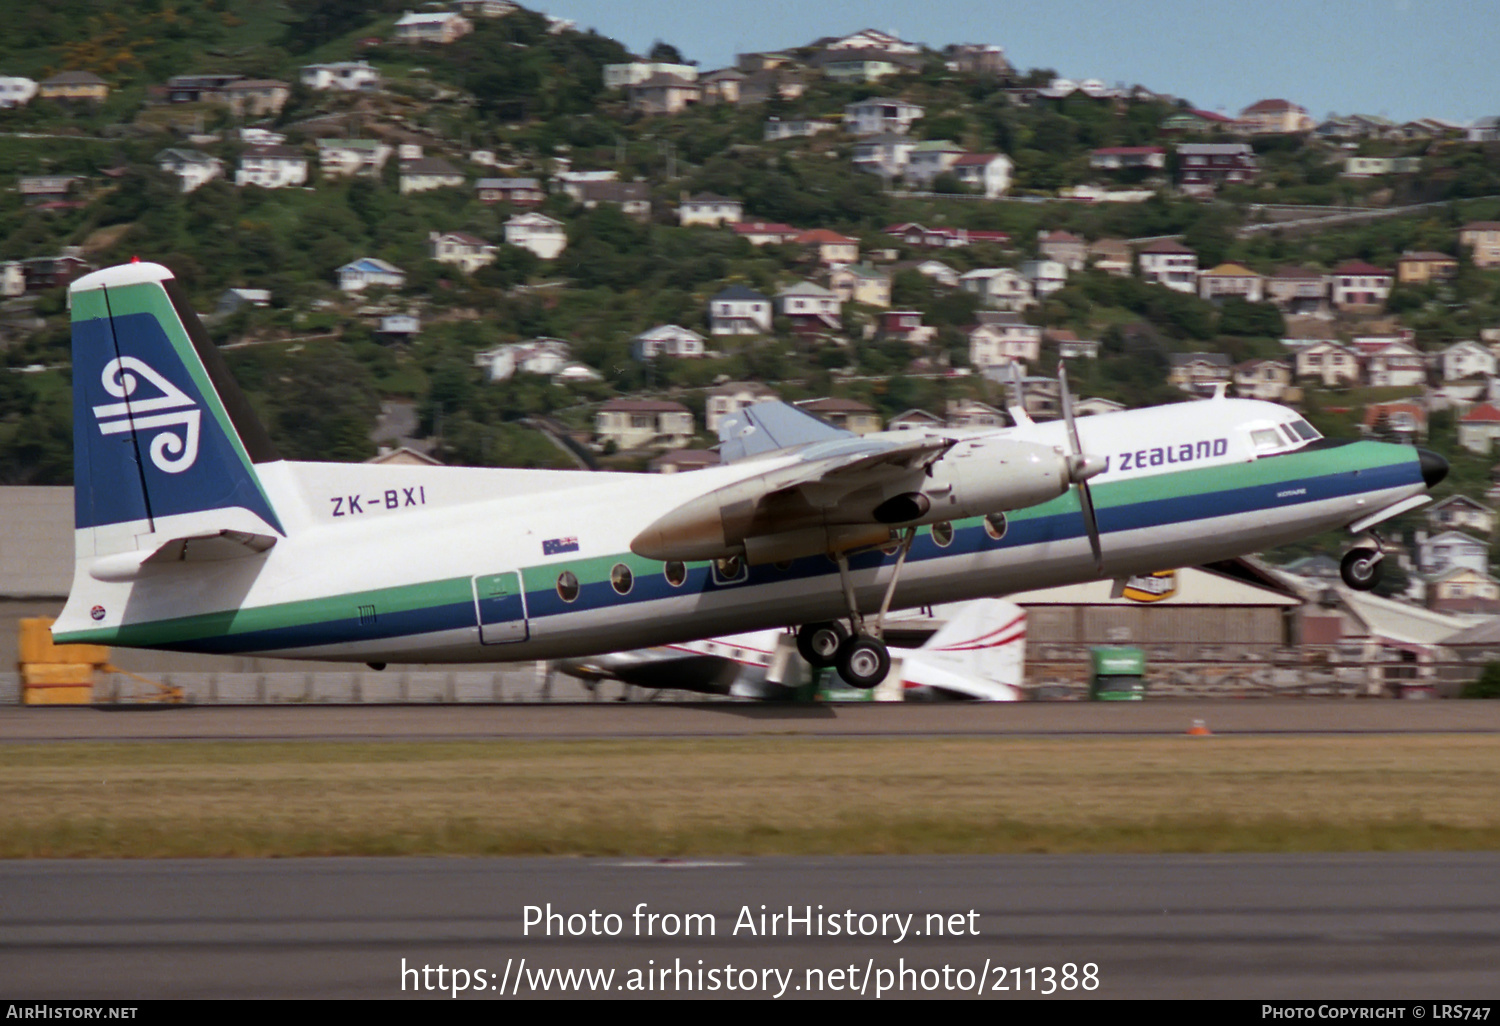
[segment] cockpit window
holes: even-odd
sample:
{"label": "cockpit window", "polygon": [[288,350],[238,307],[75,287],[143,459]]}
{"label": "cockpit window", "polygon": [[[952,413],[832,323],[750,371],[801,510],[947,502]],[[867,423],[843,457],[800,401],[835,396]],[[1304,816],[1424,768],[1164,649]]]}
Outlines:
{"label": "cockpit window", "polygon": [[1290,421],[1263,421],[1257,424],[1248,425],[1252,447],[1257,457],[1277,455],[1298,450],[1320,437],[1319,433],[1303,419],[1296,418]]}
{"label": "cockpit window", "polygon": [[1273,451],[1284,447],[1285,444],[1277,431],[1271,428],[1252,430],[1251,435],[1253,445],[1257,452]]}

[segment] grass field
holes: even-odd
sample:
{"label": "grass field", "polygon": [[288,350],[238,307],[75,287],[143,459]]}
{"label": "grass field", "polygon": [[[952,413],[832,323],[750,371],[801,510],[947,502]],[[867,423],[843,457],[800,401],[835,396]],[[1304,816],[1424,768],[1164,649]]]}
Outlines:
{"label": "grass field", "polygon": [[606,855],[1067,852],[1163,852],[1500,849],[1500,744],[1487,735],[1294,737],[1290,738],[840,739],[777,737],[734,740],[415,742],[310,742],[6,744],[0,750],[0,857],[89,857],[557,854]]}

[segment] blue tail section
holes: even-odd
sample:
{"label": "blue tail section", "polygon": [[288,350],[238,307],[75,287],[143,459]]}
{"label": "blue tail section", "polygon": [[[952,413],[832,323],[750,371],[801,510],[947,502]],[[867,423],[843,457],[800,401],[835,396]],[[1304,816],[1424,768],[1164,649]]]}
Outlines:
{"label": "blue tail section", "polygon": [[235,511],[233,526],[243,527],[248,512],[277,534],[286,533],[255,467],[279,459],[195,315],[177,291],[170,272],[156,264],[136,263],[103,270],[77,280],[71,287],[75,460],[75,525],[79,530],[131,523],[140,535],[158,530],[161,521],[189,514]]}

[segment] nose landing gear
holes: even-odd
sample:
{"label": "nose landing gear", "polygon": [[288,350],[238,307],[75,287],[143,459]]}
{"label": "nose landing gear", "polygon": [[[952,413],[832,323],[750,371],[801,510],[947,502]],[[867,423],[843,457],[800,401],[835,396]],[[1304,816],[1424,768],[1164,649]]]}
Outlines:
{"label": "nose landing gear", "polygon": [[1371,544],[1360,544],[1344,555],[1340,565],[1340,575],[1345,584],[1352,589],[1359,591],[1368,591],[1377,586],[1382,576],[1383,546],[1379,537],[1372,532],[1370,536]]}

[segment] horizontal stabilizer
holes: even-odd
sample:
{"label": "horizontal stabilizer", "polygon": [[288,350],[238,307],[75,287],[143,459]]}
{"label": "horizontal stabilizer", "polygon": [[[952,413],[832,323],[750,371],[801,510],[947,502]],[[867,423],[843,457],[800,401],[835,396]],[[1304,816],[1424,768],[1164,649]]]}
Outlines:
{"label": "horizontal stabilizer", "polygon": [[277,543],[274,536],[231,530],[223,530],[219,532],[172,539],[150,551],[127,551],[97,559],[89,568],[90,576],[102,581],[126,581],[134,579],[144,567],[183,563],[214,562],[248,557],[267,551]]}
{"label": "horizontal stabilizer", "polygon": [[808,413],[783,402],[762,402],[744,408],[725,417],[719,425],[720,455],[723,463],[729,463],[795,446],[858,437],[852,432],[835,427]]}

